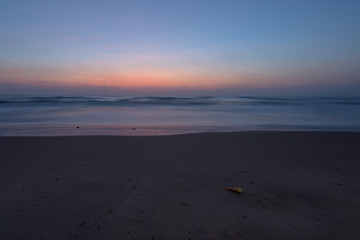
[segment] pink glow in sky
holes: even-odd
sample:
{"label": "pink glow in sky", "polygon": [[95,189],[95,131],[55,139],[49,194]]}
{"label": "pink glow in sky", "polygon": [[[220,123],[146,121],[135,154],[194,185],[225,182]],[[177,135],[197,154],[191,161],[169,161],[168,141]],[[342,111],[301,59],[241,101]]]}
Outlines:
{"label": "pink glow in sky", "polygon": [[221,95],[261,94],[300,95],[360,95],[360,49],[357,45],[360,41],[360,16],[358,12],[359,2],[350,0],[342,1],[331,0],[325,1],[231,1],[225,2],[208,0],[178,1],[66,1],[53,2],[38,0],[24,1],[9,1],[0,8],[0,94],[121,94],[144,95],[153,94],[202,95],[206,94]]}

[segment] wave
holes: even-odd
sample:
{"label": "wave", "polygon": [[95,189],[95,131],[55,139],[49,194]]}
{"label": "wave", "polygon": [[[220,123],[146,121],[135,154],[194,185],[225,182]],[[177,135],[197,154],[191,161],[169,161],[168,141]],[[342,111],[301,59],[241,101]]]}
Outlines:
{"label": "wave", "polygon": [[298,105],[321,104],[333,104],[360,105],[360,97],[254,97],[250,96],[236,97],[213,97],[209,96],[195,97],[154,97],[150,96],[146,97],[105,97],[95,96],[83,97],[75,96],[71,97],[65,96],[53,96],[49,97],[39,96],[0,96],[0,104],[3,105],[57,105],[72,104],[95,105],[107,105],[111,106],[122,105]]}

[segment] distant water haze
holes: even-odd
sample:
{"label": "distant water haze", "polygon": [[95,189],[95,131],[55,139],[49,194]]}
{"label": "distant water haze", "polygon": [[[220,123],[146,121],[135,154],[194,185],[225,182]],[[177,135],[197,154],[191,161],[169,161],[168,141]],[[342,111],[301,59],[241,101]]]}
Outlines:
{"label": "distant water haze", "polygon": [[97,96],[85,97],[68,97],[56,96],[52,97],[34,96],[0,96],[0,135],[156,135],[214,131],[272,130],[339,130],[360,131],[360,98],[318,97],[185,97],[104,97]]}

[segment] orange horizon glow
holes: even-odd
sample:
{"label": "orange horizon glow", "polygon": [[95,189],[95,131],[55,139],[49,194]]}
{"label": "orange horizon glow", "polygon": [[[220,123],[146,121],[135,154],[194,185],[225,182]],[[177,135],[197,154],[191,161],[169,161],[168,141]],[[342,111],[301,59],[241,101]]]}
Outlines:
{"label": "orange horizon glow", "polygon": [[3,76],[0,82],[5,82],[34,85],[75,86],[102,86],[132,89],[133,88],[192,88],[203,89],[201,88],[212,89],[243,85],[243,86],[250,85],[245,74],[244,75],[231,73],[224,73],[213,71],[205,72],[197,71],[177,71],[165,69],[166,70],[144,70],[118,71],[111,69],[99,70],[101,69],[45,69],[19,68],[17,69],[6,69],[0,70],[1,75]]}
{"label": "orange horizon glow", "polygon": [[58,67],[23,66],[19,65],[15,67],[9,66],[2,66],[0,69],[0,83],[4,83],[44,87],[73,87],[78,88],[87,87],[94,88],[101,87],[123,89],[135,90],[158,89],[162,91],[171,90],[214,90],[218,89],[255,88],[292,87],[300,86],[305,83],[306,84],[320,83],[325,81],[329,84],[336,81],[342,77],[339,73],[335,74],[331,71],[308,71],[281,73],[276,73],[259,68],[257,72],[251,71],[224,69],[214,67],[205,69],[196,65],[186,68],[179,65],[175,66],[170,66],[162,62],[156,62],[157,58],[153,59],[152,63],[144,57],[140,58],[128,65],[117,62],[105,61],[90,61],[78,63],[68,63]]}

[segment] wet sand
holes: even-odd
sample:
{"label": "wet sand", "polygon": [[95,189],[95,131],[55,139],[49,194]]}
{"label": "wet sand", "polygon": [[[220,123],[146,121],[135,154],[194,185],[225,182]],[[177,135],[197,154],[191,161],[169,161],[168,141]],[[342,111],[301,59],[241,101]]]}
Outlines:
{"label": "wet sand", "polygon": [[[360,239],[360,133],[342,132],[242,132],[238,133],[208,133],[167,136],[133,137],[109,136],[61,137],[0,137],[0,239],[193,239]],[[244,192],[239,194],[224,190],[224,187],[241,187]]]}

